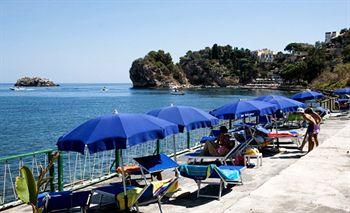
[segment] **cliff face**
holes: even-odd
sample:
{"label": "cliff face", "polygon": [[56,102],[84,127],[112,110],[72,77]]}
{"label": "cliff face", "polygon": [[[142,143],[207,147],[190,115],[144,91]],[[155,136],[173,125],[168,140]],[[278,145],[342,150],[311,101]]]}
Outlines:
{"label": "cliff face", "polygon": [[30,78],[32,77],[23,77],[19,79],[18,79],[16,83],[15,82],[15,86],[30,87],[45,87],[54,86],[58,86],[60,85],[56,84],[48,79],[36,77]]}
{"label": "cliff face", "polygon": [[187,78],[191,85],[198,86],[206,86],[221,87],[225,87],[231,85],[235,85],[239,83],[239,78],[235,76],[225,75],[230,71],[226,67],[221,65],[217,63],[210,63],[203,61],[194,61],[190,60],[190,61],[180,63],[183,70]]}
{"label": "cliff face", "polygon": [[196,86],[204,86],[225,87],[230,85],[234,85],[251,80],[255,76],[253,68],[254,59],[249,50],[233,48],[229,45],[225,46],[219,46],[215,45],[211,48],[207,48],[194,52],[188,51],[185,56],[181,57],[179,64],[174,64],[169,53],[165,53],[162,50],[149,52],[145,57],[134,61],[130,70],[130,77],[133,83],[134,87],[168,87],[172,85],[180,85],[187,86],[191,85]]}
{"label": "cliff face", "polygon": [[[188,51],[185,56],[181,57],[180,60],[179,65],[184,72],[190,84],[197,86],[204,86],[225,87],[231,85],[237,85],[242,79],[239,78],[241,56],[237,57],[236,53],[244,53],[245,50],[232,49],[232,47],[228,45],[226,46],[219,46],[215,44],[212,48],[207,47],[207,48],[197,51]],[[250,51],[246,53],[241,55],[245,57],[251,57]]]}
{"label": "cliff face", "polygon": [[133,62],[129,72],[134,87],[169,87],[177,85],[184,85],[188,84],[187,80],[182,70],[177,66],[175,66],[169,53],[165,53],[161,50],[158,51],[152,51],[143,58],[138,59]]}

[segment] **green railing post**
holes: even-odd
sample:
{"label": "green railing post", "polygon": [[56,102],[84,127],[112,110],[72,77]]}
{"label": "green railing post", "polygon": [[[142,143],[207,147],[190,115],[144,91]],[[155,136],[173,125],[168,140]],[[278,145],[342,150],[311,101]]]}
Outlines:
{"label": "green railing post", "polygon": [[187,147],[189,150],[191,146],[190,145],[190,133],[191,132],[187,131]]}
{"label": "green railing post", "polygon": [[[50,185],[50,191],[53,192],[55,191],[54,179],[55,177],[54,169],[54,165],[49,169],[50,183],[49,181]],[[50,161],[51,163],[53,159],[52,152],[53,151],[49,151],[47,154],[48,160],[49,165],[50,163]]]}
{"label": "green railing post", "polygon": [[63,191],[63,183],[64,185],[63,178],[63,154],[61,151],[58,157],[58,162],[57,160],[58,164],[58,189],[59,191]]}
{"label": "green railing post", "polygon": [[160,149],[160,141],[161,140],[157,139],[156,144],[156,153],[159,154],[160,154],[161,150]]}
{"label": "green railing post", "polygon": [[115,172],[117,172],[117,170],[120,165],[120,151],[121,150],[117,149],[115,151]]}

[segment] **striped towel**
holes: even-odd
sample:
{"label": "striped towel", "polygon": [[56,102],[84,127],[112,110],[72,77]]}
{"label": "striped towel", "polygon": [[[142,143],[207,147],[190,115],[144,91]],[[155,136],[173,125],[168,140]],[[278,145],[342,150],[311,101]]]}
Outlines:
{"label": "striped towel", "polygon": [[209,177],[212,171],[213,165],[182,165],[179,167],[179,171],[182,176],[190,178],[196,180],[203,180]]}

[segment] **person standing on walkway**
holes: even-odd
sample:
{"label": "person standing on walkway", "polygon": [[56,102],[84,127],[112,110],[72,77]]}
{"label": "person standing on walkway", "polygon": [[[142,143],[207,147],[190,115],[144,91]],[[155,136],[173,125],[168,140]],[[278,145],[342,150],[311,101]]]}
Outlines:
{"label": "person standing on walkway", "polygon": [[[299,113],[303,116],[304,120],[308,122],[308,125],[306,133],[302,144],[299,148],[299,150],[303,150],[303,148],[306,143],[306,141],[308,141],[308,152],[309,152],[316,146],[318,146],[318,142],[317,135],[319,131],[319,125],[316,121],[315,118],[316,118],[315,114],[313,117],[312,112],[313,112],[312,109],[308,108],[305,110],[302,108],[298,108],[297,111]],[[317,120],[320,122],[321,122],[321,120]],[[307,140],[306,139],[307,136]]]}
{"label": "person standing on walkway", "polygon": [[311,115],[314,119],[316,123],[316,124],[313,135],[315,142],[316,148],[319,144],[318,139],[318,134],[320,131],[320,127],[322,120],[321,116],[317,113],[311,108],[309,108],[305,110],[305,113],[307,113]]}

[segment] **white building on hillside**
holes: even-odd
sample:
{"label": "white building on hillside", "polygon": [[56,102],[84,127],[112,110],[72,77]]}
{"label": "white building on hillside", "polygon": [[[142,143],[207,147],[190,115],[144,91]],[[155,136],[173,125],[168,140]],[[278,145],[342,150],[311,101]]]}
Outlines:
{"label": "white building on hillside", "polygon": [[341,34],[339,32],[335,31],[331,32],[326,32],[325,35],[325,43],[329,43],[331,40],[332,39],[337,37]]}
{"label": "white building on hillside", "polygon": [[259,61],[264,62],[271,62],[275,59],[274,58],[275,53],[273,51],[266,48],[263,49],[254,51],[253,53],[259,58]]}

